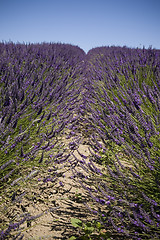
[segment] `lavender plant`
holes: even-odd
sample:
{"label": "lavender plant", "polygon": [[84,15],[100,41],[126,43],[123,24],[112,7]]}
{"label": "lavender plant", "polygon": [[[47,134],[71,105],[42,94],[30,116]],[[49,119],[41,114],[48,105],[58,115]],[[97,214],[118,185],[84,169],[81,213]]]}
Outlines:
{"label": "lavender plant", "polygon": [[[54,160],[60,156],[59,150],[64,151],[60,146],[61,135],[72,115],[69,109],[70,105],[79,95],[79,91],[76,87],[76,82],[79,77],[82,68],[80,63],[84,55],[84,51],[75,46],[64,44],[30,44],[26,45],[22,44],[4,43],[0,43],[0,111],[0,182],[1,196],[3,196],[2,206],[6,207],[6,202],[8,202],[7,206],[8,210],[12,204],[22,200],[25,195],[25,191],[21,191],[26,185],[28,181],[32,182],[38,173],[54,164]],[[0,239],[5,239],[11,237],[15,228],[9,225],[7,229],[7,222],[1,223],[2,230]],[[56,172],[54,176],[48,176],[43,182],[56,180]],[[25,220],[26,222],[34,219],[34,216],[28,216]],[[17,232],[17,237],[20,235]]]}
{"label": "lavender plant", "polygon": [[[119,238],[148,239],[153,238],[158,239],[160,235],[159,228],[159,219],[152,213],[153,205],[159,217],[160,209],[160,198],[159,191],[160,187],[159,162],[159,150],[160,146],[159,135],[159,109],[158,105],[160,92],[159,76],[160,66],[160,58],[159,51],[154,50],[119,48],[112,47],[108,48],[103,47],[91,50],[88,54],[88,60],[90,64],[90,72],[86,81],[86,93],[85,98],[88,103],[88,111],[90,114],[90,122],[97,132],[91,139],[91,143],[93,150],[98,151],[99,157],[95,157],[95,161],[102,162],[106,167],[106,173],[101,176],[95,177],[97,182],[97,189],[94,193],[90,192],[90,196],[100,205],[98,215],[101,222],[106,229],[112,229],[112,236]],[[104,146],[98,147],[97,142],[101,140]]]}

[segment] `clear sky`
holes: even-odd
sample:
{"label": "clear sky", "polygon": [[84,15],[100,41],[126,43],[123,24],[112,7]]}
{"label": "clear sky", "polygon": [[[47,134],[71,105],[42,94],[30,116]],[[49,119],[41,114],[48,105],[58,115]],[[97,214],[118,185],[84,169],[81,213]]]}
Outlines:
{"label": "clear sky", "polygon": [[148,48],[149,46],[160,49],[160,0],[0,0],[0,42],[5,41],[9,41],[25,43],[57,42],[66,43],[77,45],[87,52],[91,48],[103,46],[112,46],[143,47]]}

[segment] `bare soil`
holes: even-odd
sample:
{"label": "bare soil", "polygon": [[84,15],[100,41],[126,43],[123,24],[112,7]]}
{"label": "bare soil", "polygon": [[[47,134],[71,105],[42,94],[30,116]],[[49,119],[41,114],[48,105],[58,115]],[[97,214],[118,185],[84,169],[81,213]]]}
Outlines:
{"label": "bare soil", "polygon": [[[2,204],[0,209],[1,215],[1,220],[7,223],[11,221],[18,222],[25,214],[29,214],[31,216],[36,216],[36,219],[24,223],[19,227],[18,231],[15,231],[14,236],[20,231],[24,235],[23,239],[27,240],[40,239],[68,239],[72,236],[78,237],[80,234],[78,229],[72,226],[71,222],[71,218],[77,218],[85,222],[93,220],[95,218],[83,203],[93,203],[87,192],[78,181],[76,175],[80,175],[83,177],[87,175],[89,178],[89,174],[80,166],[80,162],[84,160],[86,167],[90,159],[89,145],[87,143],[87,139],[83,137],[81,133],[68,139],[68,134],[66,133],[61,139],[63,143],[65,151],[60,159],[69,155],[68,159],[63,163],[57,164],[56,166],[45,168],[43,172],[37,170],[37,175],[27,181],[27,185],[19,188],[19,195],[26,193],[19,201],[14,202],[10,206],[7,197],[5,204]],[[54,181],[48,181],[44,182],[43,179],[48,177],[57,176]],[[71,141],[76,142],[75,139],[79,139],[72,150],[69,144]],[[102,168],[101,166],[96,165],[97,167]],[[83,154],[85,158],[82,157]]]}

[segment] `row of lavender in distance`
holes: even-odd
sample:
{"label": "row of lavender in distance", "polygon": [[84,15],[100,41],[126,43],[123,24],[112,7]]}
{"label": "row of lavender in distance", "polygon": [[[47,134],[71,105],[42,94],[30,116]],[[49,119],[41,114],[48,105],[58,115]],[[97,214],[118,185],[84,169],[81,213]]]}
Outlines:
{"label": "row of lavender in distance", "polygon": [[94,130],[89,143],[96,152],[94,160],[105,166],[105,173],[97,172],[93,167],[93,174],[92,185],[88,186],[85,180],[81,185],[87,189],[95,204],[100,204],[96,212],[92,210],[97,216],[102,226],[107,230],[106,237],[114,237],[118,239],[159,239],[160,235],[160,132],[160,51],[153,49],[129,49],[126,47],[103,47],[90,50],[87,55],[86,78],[85,86],[86,90],[84,96],[87,107],[88,119],[88,125]]}

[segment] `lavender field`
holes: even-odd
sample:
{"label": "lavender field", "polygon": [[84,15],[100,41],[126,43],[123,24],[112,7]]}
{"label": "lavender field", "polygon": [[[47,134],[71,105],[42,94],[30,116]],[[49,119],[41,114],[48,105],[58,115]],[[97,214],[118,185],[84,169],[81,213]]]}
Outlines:
{"label": "lavender field", "polygon": [[98,47],[90,50],[87,54],[79,47],[68,44],[24,44],[0,43],[0,240],[7,239],[77,239],[82,240],[143,239],[160,239],[160,50],[152,49],[133,49],[125,47]]}

